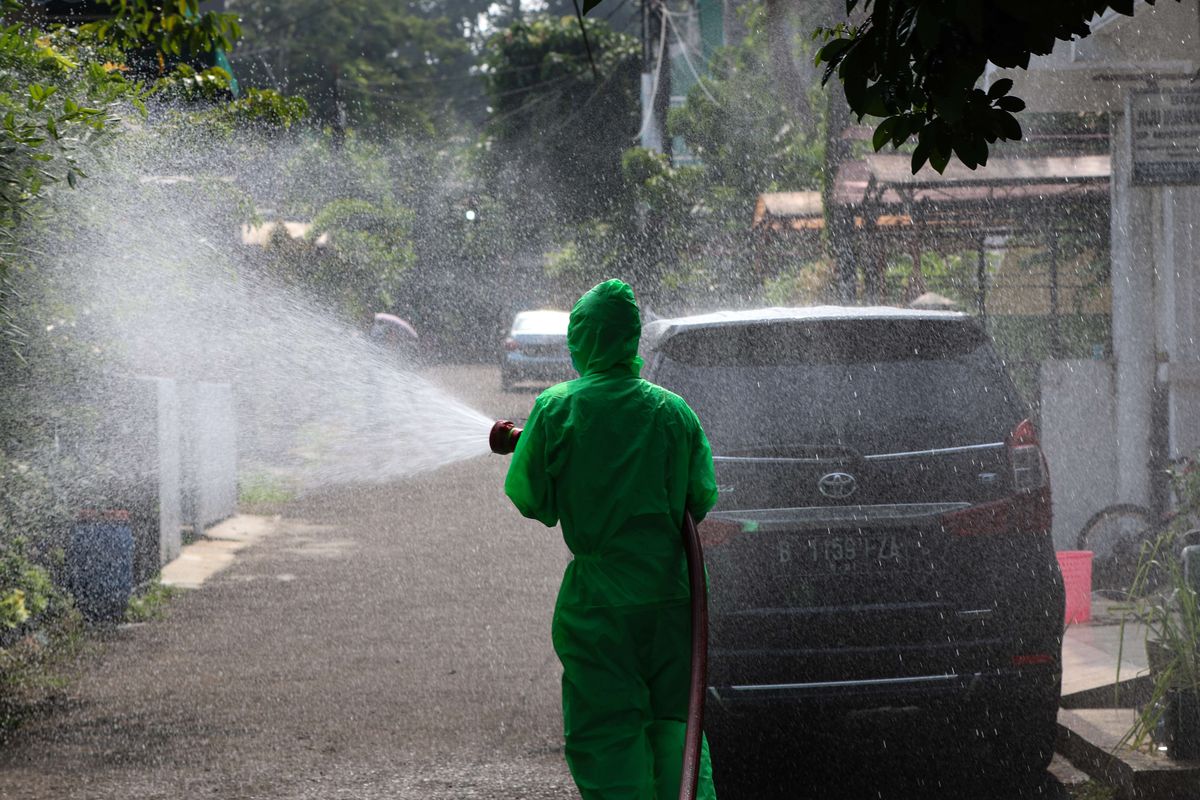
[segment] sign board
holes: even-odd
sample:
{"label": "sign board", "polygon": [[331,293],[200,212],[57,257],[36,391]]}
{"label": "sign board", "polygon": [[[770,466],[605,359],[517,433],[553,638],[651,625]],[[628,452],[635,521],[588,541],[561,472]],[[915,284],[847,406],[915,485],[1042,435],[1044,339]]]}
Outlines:
{"label": "sign board", "polygon": [[1200,184],[1200,89],[1131,92],[1133,183],[1139,185]]}

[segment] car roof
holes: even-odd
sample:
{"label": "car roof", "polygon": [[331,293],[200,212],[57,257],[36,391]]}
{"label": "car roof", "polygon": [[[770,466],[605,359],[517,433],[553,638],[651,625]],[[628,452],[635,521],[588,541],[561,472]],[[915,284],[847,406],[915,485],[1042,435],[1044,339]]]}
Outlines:
{"label": "car roof", "polygon": [[964,312],[914,309],[887,306],[844,306],[823,305],[806,307],[778,307],[716,312],[672,318],[656,319],[643,327],[643,345],[652,349],[666,339],[686,330],[767,323],[778,321],[881,320],[932,320],[969,322],[973,318]]}
{"label": "car roof", "polygon": [[523,311],[516,314],[513,321],[514,331],[519,324],[523,332],[566,333],[569,317],[569,312],[557,310],[542,309],[536,310]]}

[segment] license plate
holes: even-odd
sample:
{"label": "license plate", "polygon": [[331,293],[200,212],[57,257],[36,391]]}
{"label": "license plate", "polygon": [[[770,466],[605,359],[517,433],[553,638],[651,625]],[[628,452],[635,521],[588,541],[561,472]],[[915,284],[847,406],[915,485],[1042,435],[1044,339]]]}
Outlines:
{"label": "license plate", "polygon": [[799,567],[805,571],[845,574],[895,567],[902,563],[902,551],[894,533],[855,533],[851,534],[830,534],[805,539],[785,537],[778,539],[778,554],[780,563],[794,568]]}

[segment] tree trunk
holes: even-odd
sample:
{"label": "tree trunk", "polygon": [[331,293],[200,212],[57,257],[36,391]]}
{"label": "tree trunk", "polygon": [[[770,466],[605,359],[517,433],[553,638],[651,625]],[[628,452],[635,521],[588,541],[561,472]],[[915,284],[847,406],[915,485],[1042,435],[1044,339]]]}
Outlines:
{"label": "tree trunk", "polygon": [[769,57],[769,71],[786,105],[795,112],[806,130],[811,130],[814,120],[806,95],[804,82],[796,66],[793,53],[796,33],[793,29],[791,16],[796,6],[796,0],[765,0],[766,14],[766,27]]}

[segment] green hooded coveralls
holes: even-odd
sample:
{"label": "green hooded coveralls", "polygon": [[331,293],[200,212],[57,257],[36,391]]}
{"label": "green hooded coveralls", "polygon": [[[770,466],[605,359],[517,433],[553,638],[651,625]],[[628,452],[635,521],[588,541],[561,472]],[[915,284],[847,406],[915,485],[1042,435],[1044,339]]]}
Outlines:
{"label": "green hooded coveralls", "polygon": [[[640,316],[630,286],[613,279],[593,288],[576,303],[569,318],[568,345],[579,378],[549,388],[538,397],[518,442],[505,482],[506,493],[523,515],[551,526],[561,521],[564,540],[574,557],[567,567],[557,600],[552,629],[554,647],[563,666],[562,693],[566,760],[584,800],[673,800],[678,796],[690,676],[690,595],[680,529],[686,507],[699,522],[717,500],[711,450],[696,415],[680,397],[639,377]],[[705,741],[697,798],[715,798]]]}

